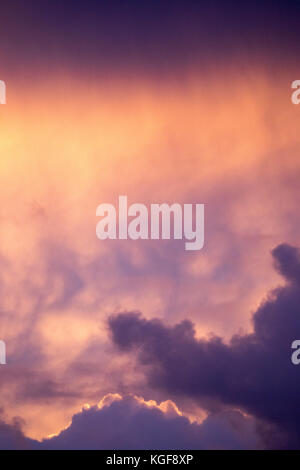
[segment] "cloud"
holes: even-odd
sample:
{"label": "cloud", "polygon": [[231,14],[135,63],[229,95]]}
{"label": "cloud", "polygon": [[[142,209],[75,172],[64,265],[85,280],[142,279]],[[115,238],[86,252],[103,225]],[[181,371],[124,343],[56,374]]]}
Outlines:
{"label": "cloud", "polygon": [[[157,317],[174,324],[187,317],[194,322],[196,333],[205,336],[211,330],[226,340],[240,328],[249,329],[249,310],[256,309],[257,299],[279,280],[268,262],[268,250],[282,239],[296,244],[299,222],[295,216],[299,191],[299,136],[295,109],[287,98],[288,70],[275,83],[272,75],[254,65],[242,73],[226,64],[208,74],[195,70],[185,82],[127,80],[113,76],[109,86],[101,80],[88,86],[82,76],[50,77],[37,84],[36,80],[9,84],[12,92],[9,106],[4,109],[0,196],[5,203],[1,208],[0,258],[1,338],[7,345],[7,365],[2,371],[0,406],[4,406],[9,419],[18,414],[26,421],[26,434],[38,439],[62,429],[83,401],[93,402],[108,392],[131,393],[158,400],[169,397],[145,387],[141,368],[134,367],[130,355],[113,354],[106,328],[107,316],[114,312],[141,310],[146,319]],[[118,194],[127,194],[130,202],[152,203],[157,202],[203,202],[207,205],[205,249],[191,256],[183,251],[180,241],[116,241],[99,243],[95,235],[95,207],[102,202],[115,203]]]}
{"label": "cloud", "polygon": [[21,424],[20,420],[16,419],[15,418],[11,424],[6,423],[0,419],[0,450],[24,450],[29,449],[33,441],[25,437],[23,433],[21,428]]}
{"label": "cloud", "polygon": [[17,422],[10,425],[0,422],[0,449],[65,449],[69,450],[76,449],[213,449],[241,449],[254,448],[258,445],[253,420],[245,417],[238,411],[232,411],[208,416],[202,424],[191,423],[186,417],[182,416],[172,402],[167,402],[158,406],[155,402],[147,403],[142,399],[131,396],[114,396],[106,398],[98,405],[91,407],[86,407],[73,416],[71,424],[64,430],[57,435],[39,442],[26,438]]}
{"label": "cloud", "polygon": [[220,337],[214,336],[208,339],[197,339],[193,324],[186,320],[174,326],[167,326],[158,319],[146,320],[139,313],[131,312],[117,315],[110,318],[109,323],[114,343],[124,352],[135,351],[139,362],[143,365],[150,386],[166,391],[172,397],[192,397],[207,409],[227,405],[240,408],[259,419],[284,431],[286,440],[281,442],[282,447],[297,447],[300,442],[300,415],[299,406],[300,383],[299,379],[300,369],[291,364],[291,342],[300,336],[300,258],[298,249],[282,243],[272,251],[276,269],[285,279],[286,283],[271,292],[253,315],[253,331],[248,334],[233,336],[228,344]]}
{"label": "cloud", "polygon": [[[241,62],[248,64],[253,56],[258,60],[257,51],[259,50],[265,62],[278,57],[283,61],[290,57],[298,56],[298,32],[296,19],[299,12],[299,3],[293,0],[287,3],[280,0],[274,2],[266,1],[262,3],[246,1],[242,5],[235,1],[185,2],[175,0],[170,3],[132,0],[129,7],[126,3],[116,0],[113,5],[109,2],[100,2],[89,0],[86,8],[77,2],[64,0],[63,4],[45,1],[37,11],[35,1],[28,0],[25,7],[17,2],[3,6],[1,13],[3,18],[3,27],[0,32],[0,40],[2,45],[1,58],[5,70],[19,71],[49,64],[55,69],[64,64],[64,69],[75,68],[75,72],[84,67],[85,71],[102,73],[132,70],[136,73],[148,75],[156,73],[173,74],[196,63],[204,65],[228,60],[237,55],[236,68]],[[43,57],[42,50],[50,51],[47,57]],[[67,23],[65,17],[70,18]]]}

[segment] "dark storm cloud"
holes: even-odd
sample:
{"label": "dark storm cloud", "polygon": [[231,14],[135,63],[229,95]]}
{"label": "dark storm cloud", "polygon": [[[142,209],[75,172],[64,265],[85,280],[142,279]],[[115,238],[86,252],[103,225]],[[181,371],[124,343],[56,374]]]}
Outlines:
{"label": "dark storm cloud", "polygon": [[264,63],[272,57],[276,57],[283,61],[292,56],[296,57],[299,50],[298,18],[300,10],[299,2],[277,0],[261,2],[255,1],[238,2],[233,0],[225,2],[219,0],[203,2],[191,1],[118,1],[104,1],[88,0],[84,2],[76,0],[51,1],[45,0],[23,2],[14,0],[1,7],[1,28],[0,36],[2,65],[7,63],[12,71],[22,68],[24,74],[37,65],[49,73],[53,72],[53,64],[59,69],[74,65],[82,71],[97,71],[105,75],[115,68],[126,70],[131,68],[146,73],[173,73],[188,65],[221,62],[235,58],[235,65],[248,64],[253,52],[258,54]]}
{"label": "dark storm cloud", "polygon": [[0,450],[24,450],[29,449],[32,442],[31,440],[26,438],[23,433],[21,429],[21,423],[16,419],[12,424],[7,424],[0,419]]}
{"label": "dark storm cloud", "polygon": [[225,344],[222,338],[216,336],[209,339],[196,339],[192,322],[184,321],[174,326],[167,326],[158,320],[147,320],[137,313],[125,313],[110,318],[109,323],[114,343],[123,351],[136,351],[139,362],[145,366],[145,370],[151,385],[166,391],[172,397],[185,396],[192,397],[208,408],[215,406],[212,402],[239,407],[252,414],[259,419],[276,426],[287,433],[289,441],[281,446],[300,446],[300,413],[299,406],[300,384],[300,369],[291,363],[291,343],[300,337],[300,257],[297,249],[287,245],[280,245],[272,251],[276,268],[285,279],[287,284],[274,290],[260,306],[253,316],[253,333],[233,336],[229,344]]}
{"label": "dark storm cloud", "polygon": [[240,413],[236,411],[225,412],[209,416],[202,424],[191,424],[188,419],[173,412],[165,413],[154,407],[150,408],[132,397],[126,397],[102,408],[94,407],[84,410],[73,416],[71,425],[57,436],[47,439],[40,443],[26,438],[17,423],[10,425],[0,422],[0,449],[64,449],[68,450],[89,449],[218,449],[244,449],[255,448],[258,444],[253,420],[246,418]]}

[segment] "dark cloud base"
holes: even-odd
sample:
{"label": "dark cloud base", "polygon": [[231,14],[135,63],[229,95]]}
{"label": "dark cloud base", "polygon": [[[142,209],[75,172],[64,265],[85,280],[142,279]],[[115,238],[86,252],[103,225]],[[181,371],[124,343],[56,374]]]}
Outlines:
{"label": "dark cloud base", "polygon": [[297,248],[282,244],[272,251],[276,269],[285,279],[285,284],[271,292],[253,315],[253,333],[234,336],[227,345],[222,338],[215,336],[208,340],[196,339],[193,323],[186,320],[174,326],[167,326],[157,319],[146,320],[138,313],[125,313],[110,317],[109,324],[113,341],[121,351],[128,352],[135,351],[139,362],[144,368],[149,385],[164,391],[172,398],[187,397],[191,398],[208,410],[230,406],[241,409],[255,417],[259,423],[261,434],[267,447],[300,448],[300,410],[299,406],[300,386],[300,368],[291,364],[291,345],[294,340],[300,338],[300,257]]}
{"label": "dark cloud base", "polygon": [[53,73],[53,69],[60,70],[70,69],[91,74],[102,74],[110,79],[112,71],[119,73],[131,69],[144,75],[162,74],[173,75],[183,68],[198,64],[201,68],[206,64],[212,65],[233,60],[236,66],[251,67],[253,59],[265,65],[272,57],[280,70],[288,57],[295,63],[299,55],[299,34],[298,21],[300,5],[298,1],[268,0],[261,1],[249,0],[242,2],[236,0],[200,2],[195,0],[178,0],[154,2],[149,0],[126,2],[122,1],[70,0],[51,1],[47,0],[21,2],[17,0],[12,0],[1,6],[1,22],[0,39],[1,43],[0,60],[6,71],[28,76],[30,70],[40,68],[48,75]]}

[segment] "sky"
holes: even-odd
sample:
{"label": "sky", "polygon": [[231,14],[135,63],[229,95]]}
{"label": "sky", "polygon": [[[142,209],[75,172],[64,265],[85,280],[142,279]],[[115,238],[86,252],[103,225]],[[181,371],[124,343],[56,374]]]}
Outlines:
{"label": "sky", "polygon": [[[299,244],[300,107],[291,103],[291,83],[299,78],[299,1],[127,1],[50,1],[11,1],[0,7],[0,78],[7,86],[6,105],[0,105],[0,339],[6,342],[8,364],[0,366],[0,448],[33,449],[299,449],[300,437],[298,398],[300,390],[299,369],[291,363],[291,342],[300,337],[300,263]],[[205,203],[205,244],[201,251],[185,251],[181,240],[99,240],[96,236],[96,207],[101,203],[117,204],[119,195],[127,195],[129,203]]]}

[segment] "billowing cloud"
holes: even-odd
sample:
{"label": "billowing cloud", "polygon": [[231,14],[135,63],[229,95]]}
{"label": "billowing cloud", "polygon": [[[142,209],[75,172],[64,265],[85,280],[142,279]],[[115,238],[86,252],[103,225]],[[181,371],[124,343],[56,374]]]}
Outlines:
{"label": "billowing cloud", "polygon": [[149,403],[139,398],[130,396],[124,397],[118,396],[106,397],[100,404],[92,407],[86,406],[78,413],[73,416],[71,424],[57,435],[44,440],[40,442],[28,439],[22,432],[18,423],[10,424],[0,423],[0,449],[64,449],[68,450],[85,449],[114,449],[118,450],[131,449],[247,449],[257,447],[258,441],[253,420],[244,416],[238,411],[225,412],[208,416],[202,424],[192,423],[183,416],[172,402],[163,403],[159,406],[154,402]]}
{"label": "billowing cloud", "polygon": [[174,326],[167,326],[159,320],[147,320],[137,313],[126,313],[111,317],[109,323],[114,343],[124,352],[135,351],[140,364],[144,367],[150,385],[164,390],[172,397],[185,396],[192,397],[200,402],[202,406],[211,409],[215,406],[226,405],[238,407],[261,420],[279,427],[288,434],[288,442],[282,442],[282,446],[298,446],[300,441],[300,413],[298,403],[300,390],[299,369],[291,363],[291,343],[300,336],[300,259],[298,250],[288,245],[279,245],[272,252],[277,270],[284,276],[286,283],[271,292],[253,315],[253,330],[250,334],[234,335],[228,344],[221,337],[215,336],[208,339],[197,339],[192,322],[186,320]]}

